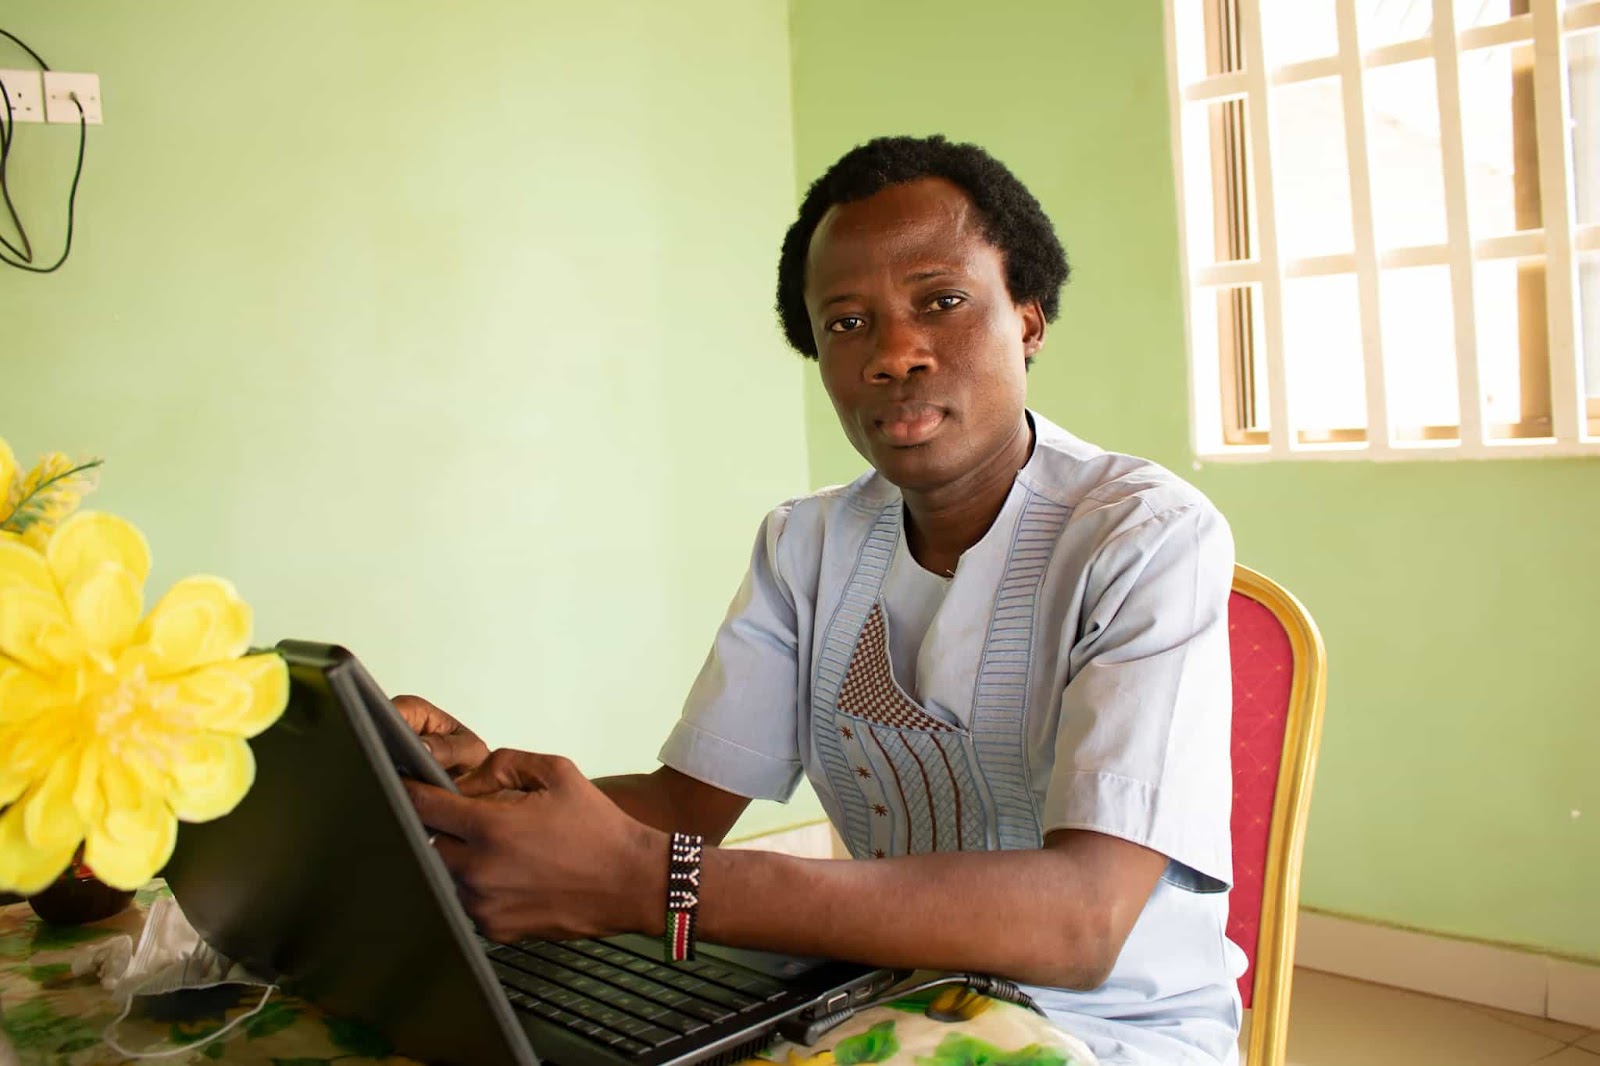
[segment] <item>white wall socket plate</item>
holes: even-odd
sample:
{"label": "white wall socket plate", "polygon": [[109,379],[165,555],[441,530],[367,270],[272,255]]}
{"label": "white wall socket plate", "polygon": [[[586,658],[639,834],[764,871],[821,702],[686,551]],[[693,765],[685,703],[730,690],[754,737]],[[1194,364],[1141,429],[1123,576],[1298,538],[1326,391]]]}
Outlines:
{"label": "white wall socket plate", "polygon": [[78,108],[70,98],[75,93],[83,110],[82,118],[89,124],[101,124],[103,120],[98,75],[90,73],[73,73],[48,71],[43,74],[46,121],[53,123],[67,123],[76,124],[81,120]]}
{"label": "white wall socket plate", "polygon": [[[12,120],[19,122],[45,122],[45,117],[40,72],[33,70],[6,70],[0,70],[0,86],[4,87],[6,98],[10,101]],[[4,114],[4,107],[0,104],[0,115]]]}

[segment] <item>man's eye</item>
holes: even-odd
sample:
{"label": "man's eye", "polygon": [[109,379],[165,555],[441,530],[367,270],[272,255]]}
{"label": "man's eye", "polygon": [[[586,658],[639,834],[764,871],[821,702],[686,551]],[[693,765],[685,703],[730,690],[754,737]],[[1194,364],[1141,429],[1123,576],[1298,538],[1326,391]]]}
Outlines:
{"label": "man's eye", "polygon": [[935,297],[930,306],[936,309],[947,311],[959,306],[965,302],[965,297],[952,294],[948,294]]}
{"label": "man's eye", "polygon": [[844,316],[829,323],[828,328],[830,332],[839,333],[850,332],[860,328],[863,324],[863,319],[858,316]]}

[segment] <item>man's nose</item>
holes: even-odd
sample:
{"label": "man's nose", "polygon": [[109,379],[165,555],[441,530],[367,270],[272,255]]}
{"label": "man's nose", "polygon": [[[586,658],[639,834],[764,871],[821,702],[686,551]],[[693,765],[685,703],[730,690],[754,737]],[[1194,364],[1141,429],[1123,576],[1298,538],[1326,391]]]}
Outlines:
{"label": "man's nose", "polygon": [[868,381],[886,382],[904,379],[914,373],[932,369],[934,360],[925,332],[914,323],[899,317],[887,317],[880,320],[876,332],[873,356],[865,370]]}

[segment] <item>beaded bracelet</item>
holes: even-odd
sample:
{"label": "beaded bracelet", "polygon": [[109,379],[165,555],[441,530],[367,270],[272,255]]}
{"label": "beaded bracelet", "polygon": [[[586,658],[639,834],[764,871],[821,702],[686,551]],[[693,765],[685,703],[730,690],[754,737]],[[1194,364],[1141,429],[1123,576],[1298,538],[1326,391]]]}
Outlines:
{"label": "beaded bracelet", "polygon": [[698,835],[673,833],[669,847],[666,923],[664,937],[664,953],[667,962],[694,960],[695,929],[699,899],[701,862],[703,853],[703,838]]}

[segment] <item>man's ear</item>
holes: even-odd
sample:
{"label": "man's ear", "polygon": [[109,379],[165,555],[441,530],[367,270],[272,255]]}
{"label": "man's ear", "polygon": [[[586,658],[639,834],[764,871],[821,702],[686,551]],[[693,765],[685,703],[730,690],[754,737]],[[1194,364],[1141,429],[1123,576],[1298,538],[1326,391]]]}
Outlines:
{"label": "man's ear", "polygon": [[1031,299],[1018,306],[1023,327],[1023,349],[1025,357],[1029,359],[1036,355],[1043,345],[1046,332],[1046,318],[1038,300]]}

